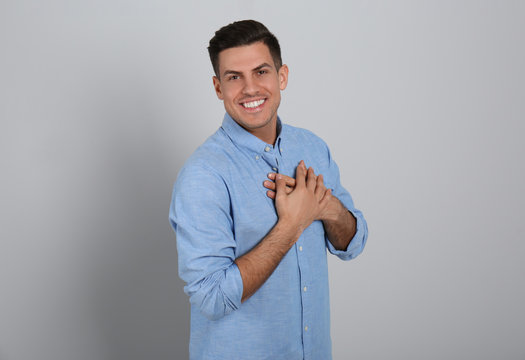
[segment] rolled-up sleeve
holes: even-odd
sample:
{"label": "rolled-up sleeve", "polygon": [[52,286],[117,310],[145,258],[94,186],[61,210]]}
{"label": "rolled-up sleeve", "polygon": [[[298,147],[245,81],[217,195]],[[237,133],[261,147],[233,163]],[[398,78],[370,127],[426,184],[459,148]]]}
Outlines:
{"label": "rolled-up sleeve", "polygon": [[345,250],[337,250],[332,244],[326,236],[325,237],[326,244],[328,251],[343,260],[349,260],[358,256],[364,250],[368,235],[368,230],[367,223],[361,211],[354,207],[354,203],[350,194],[340,183],[340,174],[338,166],[331,156],[328,146],[324,143],[328,157],[328,178],[331,182],[326,186],[332,189],[332,194],[339,199],[344,206],[352,213],[356,220],[356,233]]}
{"label": "rolled-up sleeve", "polygon": [[228,189],[222,178],[211,169],[204,167],[193,166],[181,170],[174,186],[170,210],[169,218],[176,235],[179,270],[179,275],[186,284],[184,291],[189,296],[191,304],[199,309],[201,313],[211,320],[217,320],[240,307],[243,288],[242,279],[238,268],[234,261],[236,245],[233,232],[233,224],[230,211],[230,201]]}

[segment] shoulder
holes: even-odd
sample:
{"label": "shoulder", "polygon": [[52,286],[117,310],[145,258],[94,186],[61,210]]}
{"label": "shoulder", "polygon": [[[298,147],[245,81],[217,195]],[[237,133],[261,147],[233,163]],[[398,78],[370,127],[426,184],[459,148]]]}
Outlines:
{"label": "shoulder", "polygon": [[195,151],[186,161],[179,172],[173,188],[170,210],[170,218],[174,224],[184,221],[192,222],[197,219],[203,214],[208,214],[209,217],[219,216],[218,214],[228,213],[230,204],[230,193],[227,184],[227,177],[224,172],[225,165],[229,150],[224,138],[221,138],[221,129],[212,135],[201,145]]}
{"label": "shoulder", "polygon": [[223,181],[231,166],[231,156],[233,151],[231,142],[220,128],[216,132],[209,137],[204,143],[200,145],[186,161],[180,171],[177,177],[176,186],[180,188],[189,186],[196,187],[216,186]]}

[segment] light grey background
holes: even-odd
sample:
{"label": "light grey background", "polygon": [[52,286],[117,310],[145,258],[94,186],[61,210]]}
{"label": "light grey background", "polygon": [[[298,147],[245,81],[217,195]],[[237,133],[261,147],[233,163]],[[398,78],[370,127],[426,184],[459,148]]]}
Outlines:
{"label": "light grey background", "polygon": [[234,20],[254,18],[264,22],[279,38],[291,75],[279,113],[285,122],[312,130],[327,141],[341,169],[342,181],[368,220],[370,235],[364,254],[350,263],[329,258],[334,359],[525,359],[524,223],[525,177],[523,134],[525,111],[525,3],[521,1],[350,1],[333,2],[223,1],[43,1],[15,0],[0,2],[1,127],[0,132],[0,360],[187,359],[189,304],[178,277],[175,239],[167,219],[172,186],[182,163],[220,125],[224,109],[213,93],[206,44],[216,29]]}

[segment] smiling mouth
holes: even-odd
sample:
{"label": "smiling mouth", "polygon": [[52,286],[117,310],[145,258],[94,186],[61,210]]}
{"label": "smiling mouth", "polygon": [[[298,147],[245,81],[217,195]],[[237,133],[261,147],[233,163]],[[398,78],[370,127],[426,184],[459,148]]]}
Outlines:
{"label": "smiling mouth", "polygon": [[259,99],[261,100],[257,100],[249,102],[241,103],[242,106],[246,109],[255,109],[261,106],[265,103],[266,99]]}

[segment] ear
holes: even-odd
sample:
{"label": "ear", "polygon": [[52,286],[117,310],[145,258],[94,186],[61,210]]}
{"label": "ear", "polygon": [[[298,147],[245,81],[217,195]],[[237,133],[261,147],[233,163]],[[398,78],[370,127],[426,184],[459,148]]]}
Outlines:
{"label": "ear", "polygon": [[287,65],[285,64],[283,64],[279,70],[278,72],[279,80],[280,90],[285,90],[288,80],[288,76],[289,70]]}
{"label": "ear", "polygon": [[223,100],[224,99],[221,88],[221,84],[219,78],[216,77],[218,76],[213,76],[213,85],[218,98],[221,100]]}

